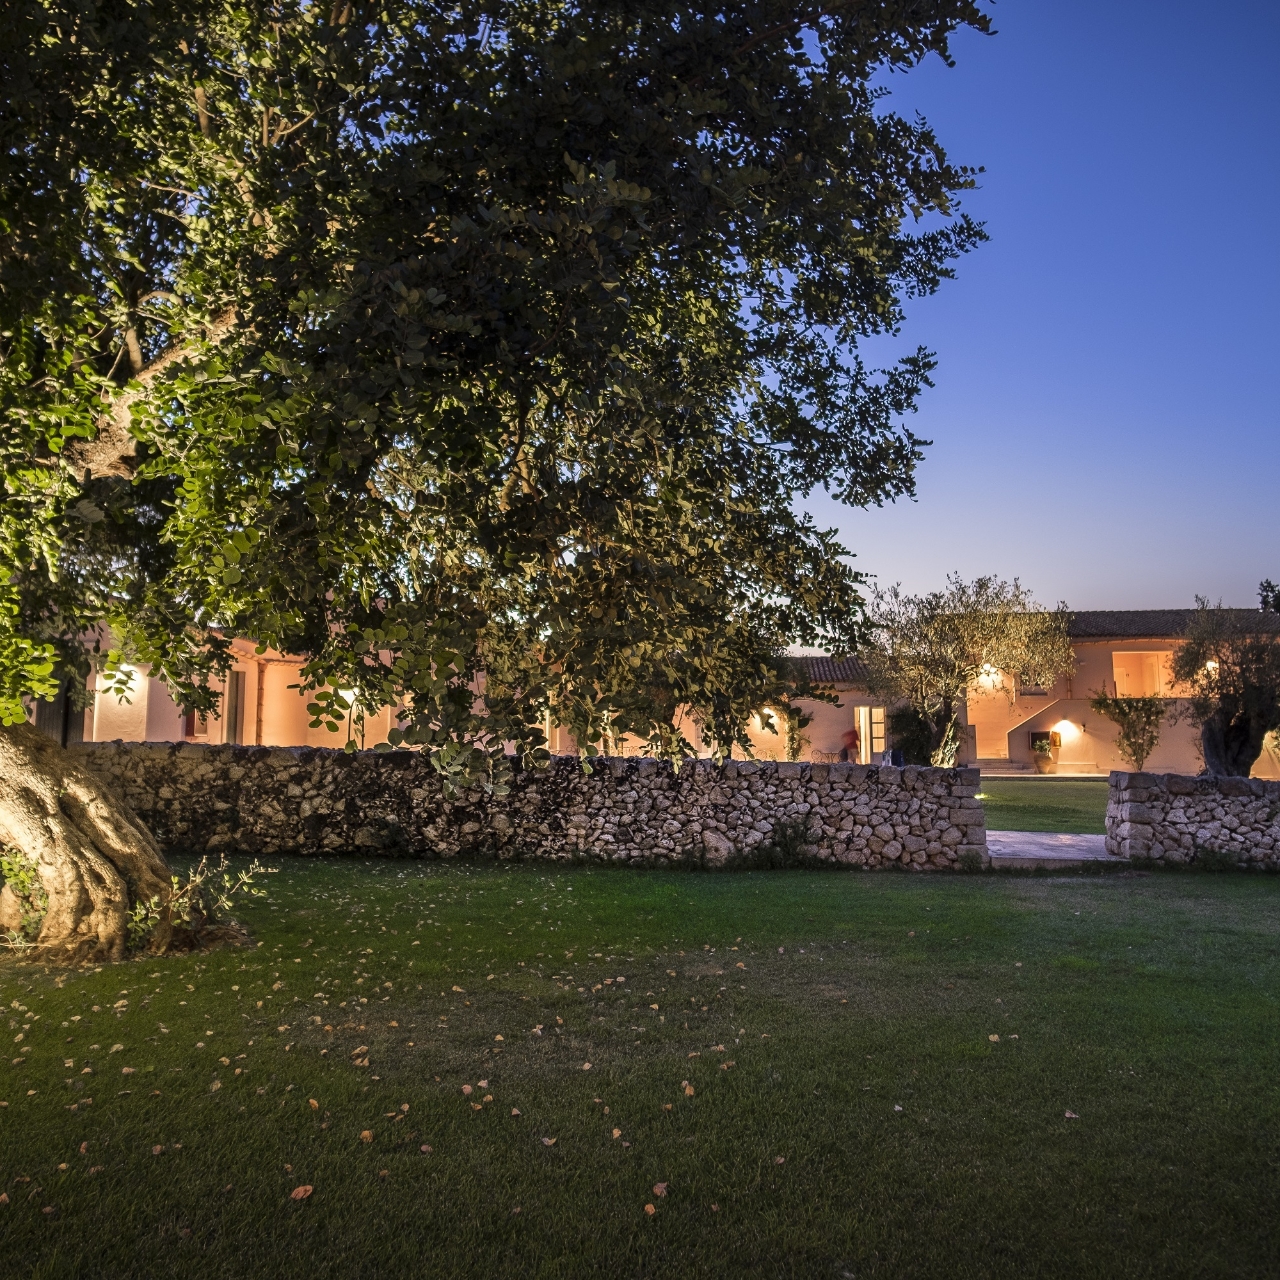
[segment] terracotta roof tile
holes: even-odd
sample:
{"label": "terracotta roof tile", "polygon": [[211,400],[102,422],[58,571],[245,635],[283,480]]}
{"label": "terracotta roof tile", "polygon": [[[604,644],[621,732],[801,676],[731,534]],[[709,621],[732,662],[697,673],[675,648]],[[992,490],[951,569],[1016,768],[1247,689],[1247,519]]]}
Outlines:
{"label": "terracotta roof tile", "polygon": [[804,655],[792,659],[804,670],[812,684],[822,686],[845,684],[860,685],[865,684],[867,674],[865,666],[860,659],[852,657],[838,658],[827,655]]}
{"label": "terracotta roof tile", "polygon": [[[1120,639],[1133,638],[1174,639],[1183,635],[1195,609],[1184,608],[1161,610],[1121,610],[1077,611],[1071,615],[1068,627],[1071,639]],[[1255,609],[1240,609],[1233,612],[1259,625],[1259,629],[1280,631],[1280,614],[1262,612]]]}

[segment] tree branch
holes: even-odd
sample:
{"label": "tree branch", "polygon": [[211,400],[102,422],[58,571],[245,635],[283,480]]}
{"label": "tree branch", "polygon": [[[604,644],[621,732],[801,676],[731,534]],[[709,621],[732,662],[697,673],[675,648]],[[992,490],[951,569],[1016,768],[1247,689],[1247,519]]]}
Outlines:
{"label": "tree branch", "polygon": [[[84,483],[92,476],[114,476],[130,478],[133,472],[132,460],[136,453],[136,444],[131,431],[131,410],[134,403],[147,394],[158,378],[195,349],[193,341],[176,342],[139,371],[126,388],[113,397],[107,410],[99,420],[97,436],[91,441],[75,441],[64,450],[63,457]],[[221,343],[234,330],[236,319],[235,308],[227,308],[207,326],[205,341],[213,345]]]}

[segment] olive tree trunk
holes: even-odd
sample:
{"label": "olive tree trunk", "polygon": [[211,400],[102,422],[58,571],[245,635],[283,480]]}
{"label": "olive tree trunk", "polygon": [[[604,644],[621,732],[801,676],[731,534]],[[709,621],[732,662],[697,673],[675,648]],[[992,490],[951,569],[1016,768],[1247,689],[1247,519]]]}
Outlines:
{"label": "olive tree trunk", "polygon": [[1210,775],[1247,777],[1263,750],[1267,729],[1257,719],[1230,706],[1220,706],[1201,723],[1201,744],[1206,770]]}
{"label": "olive tree trunk", "polygon": [[[156,897],[165,904],[171,895],[171,871],[154,838],[120,798],[62,748],[29,725],[0,727],[0,842],[33,858],[48,899],[48,907],[31,955],[57,964],[122,960],[126,949],[128,916],[132,904]],[[12,928],[17,901],[8,886],[0,896],[0,927]],[[152,940],[152,950],[164,949],[174,930],[162,925]]]}

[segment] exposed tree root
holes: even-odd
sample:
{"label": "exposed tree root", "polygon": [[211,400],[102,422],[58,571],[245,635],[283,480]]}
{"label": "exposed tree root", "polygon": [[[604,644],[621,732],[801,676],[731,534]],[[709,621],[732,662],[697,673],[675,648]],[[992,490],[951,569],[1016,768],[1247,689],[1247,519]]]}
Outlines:
{"label": "exposed tree root", "polygon": [[[47,963],[80,964],[122,960],[127,950],[129,913],[134,904],[158,899],[162,915],[145,948],[152,955],[248,940],[237,926],[212,923],[195,914],[188,923],[167,919],[164,909],[172,894],[171,870],[152,835],[116,794],[54,742],[27,725],[0,728],[0,843],[32,857],[48,897],[48,909],[28,956]],[[17,902],[7,890],[0,898],[0,926],[8,928]]]}

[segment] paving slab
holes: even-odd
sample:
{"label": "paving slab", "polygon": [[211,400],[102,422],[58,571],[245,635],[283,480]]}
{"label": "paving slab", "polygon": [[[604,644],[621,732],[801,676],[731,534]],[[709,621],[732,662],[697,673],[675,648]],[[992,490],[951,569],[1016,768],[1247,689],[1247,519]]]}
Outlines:
{"label": "paving slab", "polygon": [[993,868],[1017,868],[1074,869],[1087,865],[1108,864],[1127,865],[1127,860],[1106,853],[1105,836],[1036,832],[987,831],[987,844]]}

